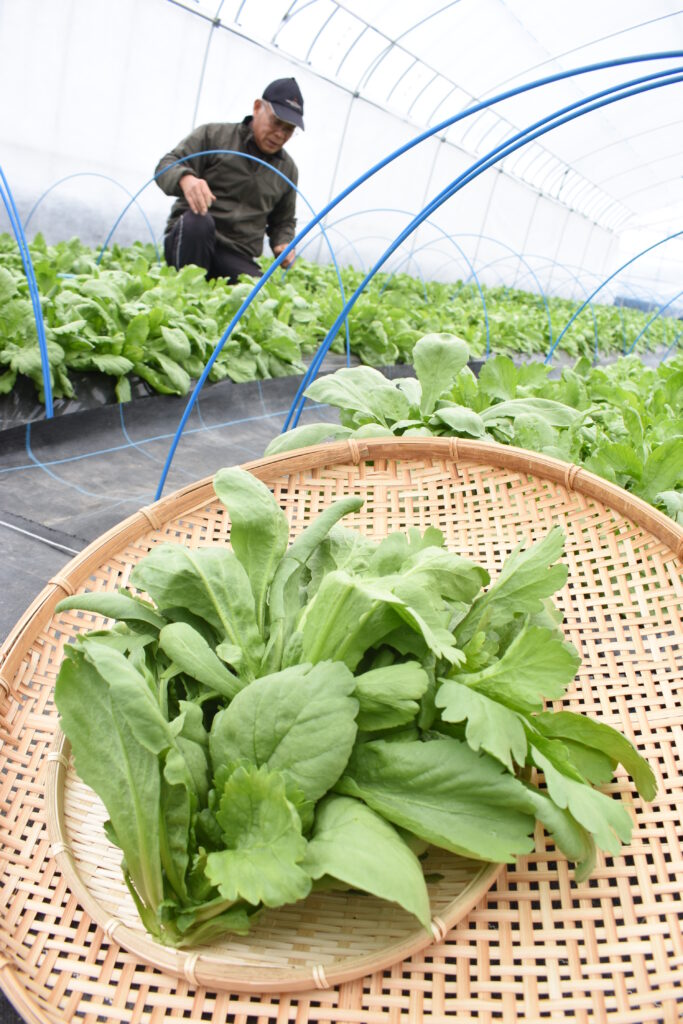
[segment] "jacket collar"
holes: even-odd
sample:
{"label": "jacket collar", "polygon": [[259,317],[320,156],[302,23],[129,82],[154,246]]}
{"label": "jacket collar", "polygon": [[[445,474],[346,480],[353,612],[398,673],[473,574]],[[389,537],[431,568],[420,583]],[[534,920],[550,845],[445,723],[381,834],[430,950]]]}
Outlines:
{"label": "jacket collar", "polygon": [[240,135],[246,150],[249,154],[269,163],[279,163],[283,161],[285,153],[284,147],[275,154],[267,154],[261,151],[255,142],[252,128],[253,116],[249,115],[241,121],[239,128]]}

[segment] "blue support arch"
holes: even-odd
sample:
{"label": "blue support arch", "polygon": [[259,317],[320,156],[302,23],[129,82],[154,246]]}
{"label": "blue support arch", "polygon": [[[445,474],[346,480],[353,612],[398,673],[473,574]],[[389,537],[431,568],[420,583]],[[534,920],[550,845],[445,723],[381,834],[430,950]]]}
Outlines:
{"label": "blue support arch", "polygon": [[[359,265],[358,269],[364,272],[365,266],[365,262],[356,248],[353,240],[336,227],[336,223],[331,223],[326,225],[325,229],[327,232],[334,231],[339,235],[344,244],[336,250],[338,256],[347,247],[351,249],[358,261]],[[318,240],[318,236],[312,236],[299,251],[298,255],[303,256],[304,252],[313,242]]]}
{"label": "blue support arch", "polygon": [[399,235],[371,270],[351,297],[337,320],[324,340],[305,374],[291,407],[283,431],[297,424],[303,406],[302,395],[310,380],[315,377],[341,323],[370,279],[377,273],[386,260],[421,223],[445,202],[487,169],[522,146],[559,126],[595,109],[650,90],[683,81],[683,68],[678,67],[669,73],[656,73],[599,92],[583,100],[563,108],[529,126],[475,162],[471,167],[443,189]]}
{"label": "blue support arch", "polygon": [[502,246],[521,263],[525,266],[535,281],[545,309],[547,319],[550,344],[552,344],[552,326],[550,312],[545,291],[540,282],[533,269],[524,255],[515,251],[511,246],[492,236],[470,233],[458,233],[457,238],[472,237],[493,242],[498,245]]}
{"label": "blue support arch", "polygon": [[[467,265],[476,283],[482,304],[486,330],[486,358],[490,353],[490,332],[485,297],[475,270],[471,262],[460,245],[455,240],[454,236],[448,233],[437,224],[426,218],[425,223],[435,230],[450,244],[454,246]],[[400,208],[394,208],[374,207],[349,214],[333,222],[334,226],[359,216],[376,213],[386,213],[406,215],[412,218],[416,216],[410,211]],[[398,271],[394,270],[389,276],[388,280]],[[386,288],[386,283],[380,293]],[[422,247],[415,251],[421,251]]]}
{"label": "blue support arch", "polygon": [[[578,282],[584,291],[586,290],[585,282],[576,275],[580,274],[582,278],[591,278],[595,281],[602,282],[603,278],[599,275],[592,271],[588,271],[581,267],[574,264],[566,264],[555,261],[556,265],[560,266],[569,272],[574,271],[574,280]],[[626,325],[623,313],[623,305],[619,304],[612,297],[611,304],[618,312],[620,317],[622,328],[622,354],[626,354],[627,345],[626,332]],[[636,294],[633,286],[626,283],[621,285],[632,295],[636,298],[642,298],[642,295]],[[548,257],[537,255],[534,258],[547,261]]]}
{"label": "blue support arch", "polygon": [[619,267],[602,282],[591,294],[572,316],[558,336],[546,357],[545,362],[549,363],[555,350],[561,339],[578,315],[582,312],[585,307],[598,293],[603,288],[620,273],[642,256],[671,240],[683,235],[683,230],[670,234],[642,250]]}
{"label": "blue support arch", "polygon": [[155,251],[158,263],[160,260],[160,254],[153,229],[144,211],[130,191],[114,178],[107,175],[96,172],[77,172],[61,178],[44,191],[34,203],[25,220],[24,225],[26,231],[33,216],[41,204],[50,193],[60,185],[69,180],[80,177],[94,177],[103,179],[112,183],[126,193],[136,205],[148,228]]}
{"label": "blue support arch", "polygon": [[655,321],[660,318],[667,309],[683,294],[683,290],[680,290],[666,303],[660,307],[654,315],[650,318],[636,337],[628,350],[625,354],[628,355],[633,351],[637,343]]}
{"label": "blue support arch", "polygon": [[[587,65],[542,78],[502,93],[476,104],[421,133],[370,168],[328,203],[297,235],[278,257],[239,308],[214,350],[197,385],[189,399],[173,440],[155,495],[160,498],[174,453],[199,392],[219,352],[242,315],[271,275],[302,238],[327,216],[329,212],[357,187],[387,165],[423,141],[454,123],[506,99],[560,80],[599,70],[650,61],[683,57],[683,51],[668,51],[655,54],[645,54]],[[587,112],[635,94],[683,80],[680,67],[668,72],[657,73],[626,83],[630,90],[623,85],[596,94],[527,128],[477,162],[431,202],[418,220],[407,227],[347,303],[321,346],[298,391],[285,428],[290,425],[295,407],[312,374],[316,373],[328,347],[348,312],[369,279],[402,241],[434,210],[482,172],[527,142]]]}
{"label": "blue support arch", "polygon": [[5,175],[0,166],[0,196],[4,204],[17,242],[28,284],[36,328],[41,361],[41,367],[47,419],[52,418],[54,414],[51,375],[45,328],[36,277],[25,233],[21,223],[13,196]]}
{"label": "blue support arch", "polygon": [[[386,260],[424,220],[450,198],[487,169],[528,142],[584,114],[609,104],[654,88],[683,81],[683,68],[677,68],[669,74],[658,73],[598,92],[584,100],[570,105],[536,122],[475,162],[471,167],[443,189],[399,235],[354,293],[341,314],[341,318],[346,315],[368,282],[381,267]],[[283,430],[297,424],[303,406],[302,395],[310,380],[316,375],[342,319],[338,319],[330,330],[310,365],[298,390]]]}
{"label": "blue support arch", "polygon": [[[585,293],[589,290],[581,280],[578,274],[573,272],[568,265],[562,263],[552,258],[536,254],[530,257],[537,260],[541,260],[551,265],[554,269],[558,267],[566,272],[569,278],[574,280]],[[599,347],[599,335],[597,318],[592,303],[588,303],[592,315],[594,332],[594,355],[593,362],[597,363]],[[551,340],[551,348],[553,344]]]}
{"label": "blue support arch", "polygon": [[678,344],[679,339],[683,333],[683,331],[679,331],[676,335],[672,343],[662,356],[660,362],[664,362],[669,356],[674,349]]}

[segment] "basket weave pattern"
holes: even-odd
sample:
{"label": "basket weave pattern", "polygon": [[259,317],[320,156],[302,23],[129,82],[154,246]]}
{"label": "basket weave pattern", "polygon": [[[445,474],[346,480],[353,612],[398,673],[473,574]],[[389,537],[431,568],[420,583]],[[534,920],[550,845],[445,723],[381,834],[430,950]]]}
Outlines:
{"label": "basket weave pattern", "polygon": [[[548,838],[539,830],[535,853],[502,870],[486,895],[451,930],[435,927],[436,942],[407,959],[400,955],[400,929],[391,910],[376,917],[375,936],[394,953],[365,976],[326,989],[325,965],[358,954],[362,939],[348,924],[329,921],[329,942],[298,954],[287,948],[287,928],[270,932],[270,955],[284,963],[318,961],[324,972],[312,973],[308,991],[278,996],[253,990],[260,968],[243,968],[253,995],[203,986],[201,960],[185,957],[183,974],[150,965],[118,944],[119,915],[111,910],[113,927],[97,925],[87,899],[69,886],[65,866],[72,855],[48,833],[50,780],[63,780],[65,833],[70,844],[83,823],[86,800],[60,746],[52,693],[65,641],[102,620],[76,612],[54,615],[55,603],[74,590],[112,590],[127,583],[132,568],[154,545],[168,540],[195,546],[228,540],[229,523],[205,480],[131,517],[87,549],[39,595],[3,646],[0,664],[0,753],[1,859],[0,985],[28,1022],[200,1020],[210,1022],[381,1022],[606,1021],[632,1024],[679,1021],[683,998],[683,940],[681,936],[681,689],[683,685],[682,579],[683,530],[647,506],[586,472],[553,460],[496,445],[439,438],[331,444],[248,465],[272,489],[291,521],[292,536],[336,498],[352,492],[366,497],[362,510],[344,521],[375,537],[412,525],[442,529],[449,548],[486,566],[493,578],[516,543],[537,540],[558,522],[565,530],[569,580],[557,600],[564,614],[564,633],[579,649],[583,663],[566,705],[617,727],[635,743],[656,774],[660,791],[652,804],[641,804],[626,774],[609,787],[633,809],[634,839],[617,859],[601,858],[591,880],[578,884]],[[101,856],[86,842],[78,857],[101,871]]]}

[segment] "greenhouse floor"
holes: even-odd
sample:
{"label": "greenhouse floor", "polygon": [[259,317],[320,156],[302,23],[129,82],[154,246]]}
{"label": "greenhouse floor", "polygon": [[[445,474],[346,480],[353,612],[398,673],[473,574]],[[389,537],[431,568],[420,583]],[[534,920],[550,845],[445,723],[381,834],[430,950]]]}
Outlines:
{"label": "greenhouse floor", "polygon": [[[90,542],[155,498],[164,465],[187,400],[156,395],[123,405],[112,405],[12,427],[0,433],[0,531],[4,554],[0,575],[0,641],[4,639],[45,583]],[[176,451],[164,488],[164,496],[223,467],[261,458],[268,443],[282,429],[300,378],[291,377],[238,384],[225,381],[206,389],[195,404]],[[305,406],[301,422],[337,418],[335,409]]]}

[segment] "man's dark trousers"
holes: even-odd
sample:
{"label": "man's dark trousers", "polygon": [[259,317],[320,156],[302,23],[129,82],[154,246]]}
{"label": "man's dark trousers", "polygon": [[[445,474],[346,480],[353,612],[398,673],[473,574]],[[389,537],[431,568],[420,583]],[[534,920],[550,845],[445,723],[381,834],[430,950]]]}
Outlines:
{"label": "man's dark trousers", "polygon": [[175,224],[164,240],[164,250],[167,264],[178,269],[188,264],[194,264],[207,270],[207,279],[223,277],[233,284],[241,273],[256,277],[262,277],[262,270],[254,261],[220,244],[216,239],[215,222],[209,213],[202,215],[187,210]]}

